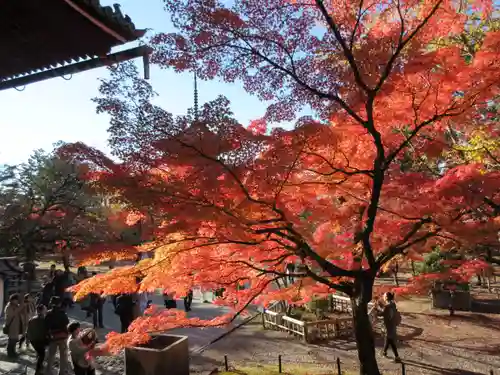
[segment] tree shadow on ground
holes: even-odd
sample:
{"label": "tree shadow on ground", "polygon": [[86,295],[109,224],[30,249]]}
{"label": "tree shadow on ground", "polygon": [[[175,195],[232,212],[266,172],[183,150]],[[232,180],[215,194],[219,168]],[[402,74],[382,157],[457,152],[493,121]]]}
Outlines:
{"label": "tree shadow on ground", "polygon": [[[419,327],[407,324],[401,324],[400,327],[404,329],[405,333],[403,334],[398,333],[398,342],[397,347],[405,347],[409,346],[408,343],[420,336],[421,336],[425,329]],[[385,342],[385,334],[381,331],[375,331],[375,343],[376,347],[383,347]],[[355,350],[355,345],[354,348]]]}
{"label": "tree shadow on ground", "polygon": [[[416,339],[417,341],[421,341],[425,343],[431,343],[440,346],[446,347],[450,346],[456,349],[458,349],[473,353],[479,353],[483,354],[496,356],[500,356],[500,348],[496,345],[485,345],[479,346],[457,345],[455,340],[444,340],[425,338],[427,339]],[[478,338],[471,337],[471,339],[484,340],[484,337],[476,337]]]}
{"label": "tree shadow on ground", "polygon": [[471,310],[472,312],[483,313],[496,314],[500,314],[500,300],[496,299],[475,299],[474,301],[473,299],[471,306]]}
{"label": "tree shadow on ground", "polygon": [[406,341],[411,340],[417,337],[421,336],[424,331],[424,329],[420,327],[412,325],[406,324],[401,324],[398,328],[399,332],[400,332],[402,328],[405,333],[403,334],[399,334],[398,332],[398,338],[403,341]]}
{"label": "tree shadow on ground", "polygon": [[337,338],[328,340],[315,342],[309,346],[321,347],[343,351],[351,351],[356,350],[356,344],[352,337],[341,337]]}
{"label": "tree shadow on ground", "polygon": [[500,331],[500,322],[498,318],[493,318],[483,314],[474,313],[464,314],[456,313],[452,316],[442,314],[432,313],[410,313],[406,315],[413,316],[422,316],[439,321],[448,323],[450,325],[454,323],[466,323],[475,324],[481,326],[481,327],[495,330]]}
{"label": "tree shadow on ground", "polygon": [[407,369],[413,367],[419,368],[425,370],[429,370],[434,371],[440,373],[444,375],[484,375],[483,373],[475,372],[456,368],[452,369],[445,368],[437,366],[419,362],[411,360],[403,360],[404,363]]}
{"label": "tree shadow on ground", "polygon": [[214,369],[220,369],[224,367],[224,361],[222,357],[220,360],[205,356],[201,353],[200,353],[190,355],[190,373],[196,373],[210,371]]}

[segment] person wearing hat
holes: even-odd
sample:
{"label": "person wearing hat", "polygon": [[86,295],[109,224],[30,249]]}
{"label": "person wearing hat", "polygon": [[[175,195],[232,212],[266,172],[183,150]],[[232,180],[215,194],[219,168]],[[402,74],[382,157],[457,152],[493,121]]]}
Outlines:
{"label": "person wearing hat", "polygon": [[79,322],[71,322],[68,326],[68,331],[70,335],[68,342],[68,346],[75,374],[76,375],[95,375],[95,367],[90,357],[91,351],[95,348],[97,341],[97,335],[94,329],[84,329],[82,330]]}

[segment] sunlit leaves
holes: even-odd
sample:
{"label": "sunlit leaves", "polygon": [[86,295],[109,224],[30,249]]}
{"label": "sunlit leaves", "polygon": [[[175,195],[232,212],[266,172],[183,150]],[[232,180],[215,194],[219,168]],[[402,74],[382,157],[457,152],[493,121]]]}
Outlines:
{"label": "sunlit leaves", "polygon": [[[79,297],[96,289],[108,293],[164,288],[180,297],[195,286],[226,291],[218,302],[232,308],[235,315],[251,303],[284,300],[298,304],[338,291],[357,297],[353,281],[371,277],[394,260],[417,259],[438,244],[447,251],[458,243],[466,247],[481,237],[490,239],[500,228],[498,220],[479,218],[478,211],[486,210],[485,197],[493,198],[499,190],[500,177],[481,155],[471,154],[466,164],[454,164],[445,159],[451,151],[476,152],[449,148],[463,140],[491,152],[495,144],[488,143],[493,127],[487,127],[485,136],[475,136],[476,121],[497,93],[500,65],[500,34],[486,30],[471,59],[464,59],[463,48],[455,43],[432,46],[437,41],[461,35],[474,20],[473,8],[485,18],[491,13],[492,2],[482,0],[473,4],[446,0],[367,2],[347,5],[340,1],[260,1],[208,2],[200,0],[166,0],[177,34],[157,34],[153,39],[154,63],[181,71],[194,70],[201,79],[241,80],[246,90],[271,103],[265,116],[246,127],[235,120],[224,97],[205,105],[198,119],[191,113],[177,118],[151,106],[152,89],[126,70],[104,82],[102,109],[112,116],[113,148],[123,156],[123,161],[113,161],[100,152],[79,143],[63,149],[91,167],[93,181],[109,194],[114,194],[144,220],[149,217],[153,229],[140,239],[148,242],[115,248],[92,248],[85,254],[86,261],[98,261],[114,256],[126,258],[143,251],[155,251],[155,258],[86,282],[76,288]],[[136,322],[128,341],[135,343],[145,339],[140,332],[190,325],[219,325],[227,318],[210,322],[187,321],[181,314],[156,311]],[[293,120],[303,107],[311,108],[315,116],[300,119],[292,130],[268,129],[271,122]],[[284,283],[286,263],[297,263],[294,285]],[[461,279],[469,277],[477,265],[465,264],[453,274]],[[134,90],[122,83],[132,80],[140,89]],[[125,343],[116,335],[117,347]],[[141,276],[140,286],[132,281]]]}

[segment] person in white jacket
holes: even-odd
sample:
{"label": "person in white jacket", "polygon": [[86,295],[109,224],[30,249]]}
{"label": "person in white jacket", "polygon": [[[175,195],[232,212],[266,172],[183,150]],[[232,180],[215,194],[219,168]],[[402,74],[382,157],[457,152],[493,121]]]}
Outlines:
{"label": "person in white jacket", "polygon": [[97,337],[95,331],[91,329],[81,330],[79,322],[73,322],[68,325],[68,331],[70,335],[68,342],[69,353],[73,364],[75,375],[95,375],[95,365],[89,354],[94,348],[97,342]]}

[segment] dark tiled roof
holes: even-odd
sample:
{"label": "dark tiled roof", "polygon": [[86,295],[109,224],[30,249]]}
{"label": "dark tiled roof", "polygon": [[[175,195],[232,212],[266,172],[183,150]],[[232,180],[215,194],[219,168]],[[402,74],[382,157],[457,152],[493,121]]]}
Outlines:
{"label": "dark tiled roof", "polygon": [[111,48],[136,40],[144,34],[144,30],[136,29],[130,18],[122,14],[118,5],[102,7],[99,0],[0,0],[0,48],[2,55],[0,62],[0,82],[40,71],[46,70],[84,60],[104,56],[110,52]]}

